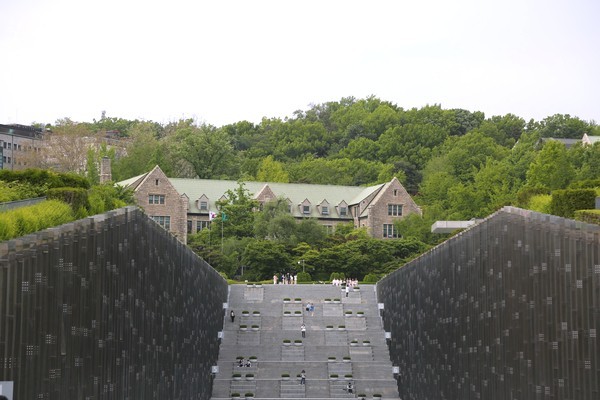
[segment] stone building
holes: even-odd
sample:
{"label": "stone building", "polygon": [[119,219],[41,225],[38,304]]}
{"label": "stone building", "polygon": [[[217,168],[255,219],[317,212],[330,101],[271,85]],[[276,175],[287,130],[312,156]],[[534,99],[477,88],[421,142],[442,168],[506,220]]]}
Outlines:
{"label": "stone building", "polygon": [[[337,224],[352,222],[355,227],[366,227],[369,234],[376,238],[395,238],[400,236],[393,223],[412,213],[421,214],[421,210],[397,179],[393,178],[390,182],[367,187],[245,181],[244,186],[259,203],[260,207],[266,202],[280,198],[286,199],[289,211],[296,219],[314,218],[330,232],[334,231]],[[139,206],[143,208],[150,217],[186,243],[188,233],[194,233],[210,227],[212,216],[218,213],[217,202],[224,199],[228,190],[236,190],[239,182],[223,180],[168,178],[157,165],[153,170],[145,174],[118,183],[133,189]]]}

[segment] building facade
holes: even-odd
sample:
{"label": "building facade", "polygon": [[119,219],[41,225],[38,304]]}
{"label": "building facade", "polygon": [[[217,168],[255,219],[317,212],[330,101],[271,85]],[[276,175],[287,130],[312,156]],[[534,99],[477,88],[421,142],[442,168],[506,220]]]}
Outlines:
{"label": "building facade", "polygon": [[[338,224],[353,223],[354,227],[364,227],[373,238],[396,238],[401,236],[393,223],[414,212],[421,215],[421,210],[396,177],[389,182],[367,187],[281,183],[273,182],[244,182],[244,187],[259,204],[259,210],[265,203],[281,198],[287,200],[289,213],[299,220],[306,218],[314,218],[331,233]],[[236,181],[197,179],[168,178],[157,165],[153,170],[145,174],[118,183],[133,189],[139,206],[143,208],[149,216],[184,242],[187,242],[187,234],[199,232],[210,227],[212,217],[218,213],[217,202],[226,199],[227,190],[235,190],[240,184]]]}
{"label": "building facade", "polygon": [[42,130],[34,127],[19,125],[4,125],[0,124],[0,169],[21,170],[35,166],[35,160],[40,158],[42,147]]}

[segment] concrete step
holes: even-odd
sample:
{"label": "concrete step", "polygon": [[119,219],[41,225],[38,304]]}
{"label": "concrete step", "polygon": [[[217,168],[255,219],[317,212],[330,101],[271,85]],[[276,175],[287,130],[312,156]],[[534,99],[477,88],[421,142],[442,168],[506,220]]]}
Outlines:
{"label": "concrete step", "polygon": [[[329,285],[264,285],[260,287],[249,287],[245,285],[231,285],[229,293],[227,314],[232,308],[237,314],[233,324],[226,313],[218,361],[219,372],[214,378],[212,399],[228,399],[234,391],[241,394],[252,391],[257,399],[304,399],[308,398],[317,399],[354,397],[359,393],[371,394],[380,392],[385,399],[398,399],[397,383],[394,377],[373,286],[365,285],[358,291],[350,291],[347,298],[340,288]],[[236,357],[257,357],[250,367],[237,367]],[[353,395],[346,392],[347,381],[344,377],[349,373],[355,388]],[[306,369],[306,385],[300,385],[296,375]],[[306,337],[301,337],[300,327],[303,323],[307,326]],[[314,312],[307,312],[305,308],[308,302],[314,303]],[[242,374],[243,379],[234,381],[231,376],[235,373]],[[286,381],[282,380],[281,373],[287,373],[292,377]],[[249,381],[244,378],[247,373],[254,374],[254,380]],[[338,380],[330,380],[330,374],[338,374]],[[239,325],[246,325],[250,330],[242,331]],[[285,346],[283,340],[290,340],[293,345]],[[297,346],[293,344],[295,340],[302,340],[302,344]],[[253,325],[259,326],[256,332],[250,329]],[[332,299],[339,299],[339,303],[334,303]],[[332,325],[334,329],[328,329],[327,325]],[[363,345],[363,341],[369,341],[368,345]]]}

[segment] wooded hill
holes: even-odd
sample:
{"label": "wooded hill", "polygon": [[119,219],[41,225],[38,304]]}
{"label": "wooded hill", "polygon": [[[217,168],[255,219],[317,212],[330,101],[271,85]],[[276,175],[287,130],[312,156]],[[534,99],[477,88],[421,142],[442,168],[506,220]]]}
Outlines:
{"label": "wooded hill", "polygon": [[[406,110],[390,102],[370,97],[365,99],[345,98],[296,111],[288,119],[265,118],[258,124],[245,121],[219,127],[190,120],[181,120],[163,125],[149,121],[131,121],[103,116],[99,121],[78,124],[65,118],[50,128],[54,135],[67,135],[75,131],[91,134],[115,130],[125,141],[126,155],[119,158],[112,152],[105,153],[114,158],[113,179],[117,181],[147,172],[157,164],[169,177],[180,177],[351,185],[367,185],[386,182],[396,175],[424,210],[424,217],[413,216],[400,223],[398,227],[404,238],[412,237],[432,245],[444,238],[429,233],[431,224],[437,220],[461,220],[486,217],[506,204],[550,212],[551,192],[572,187],[598,189],[600,176],[600,143],[584,146],[580,142],[583,135],[600,136],[600,128],[594,123],[567,115],[556,114],[541,121],[527,121],[513,114],[487,117],[482,112],[459,109],[443,109],[439,104]],[[567,148],[563,143],[546,138],[579,138],[579,143]],[[206,257],[210,254],[207,244],[195,243],[199,252]],[[230,263],[239,265],[243,256],[238,252],[239,259]]]}

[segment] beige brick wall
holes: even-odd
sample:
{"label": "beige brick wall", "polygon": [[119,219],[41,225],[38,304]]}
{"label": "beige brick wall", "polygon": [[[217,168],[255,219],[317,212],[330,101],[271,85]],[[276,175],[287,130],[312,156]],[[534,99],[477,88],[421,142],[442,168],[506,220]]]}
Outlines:
{"label": "beige brick wall", "polygon": [[[146,177],[136,190],[135,197],[139,206],[143,208],[148,216],[170,216],[170,231],[184,243],[187,241],[187,198],[183,198],[175,189],[161,170],[155,167]],[[165,195],[165,204],[149,204],[149,195]]]}
{"label": "beige brick wall", "polygon": [[[398,180],[394,179],[381,190],[369,206],[369,214],[368,221],[365,222],[372,237],[379,238],[383,238],[383,224],[392,224],[410,214],[415,213],[421,214],[421,210],[412,199],[412,198]],[[392,216],[388,215],[388,204],[402,205],[402,216]]]}

